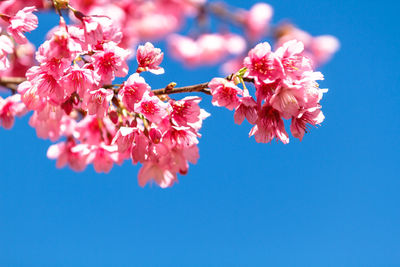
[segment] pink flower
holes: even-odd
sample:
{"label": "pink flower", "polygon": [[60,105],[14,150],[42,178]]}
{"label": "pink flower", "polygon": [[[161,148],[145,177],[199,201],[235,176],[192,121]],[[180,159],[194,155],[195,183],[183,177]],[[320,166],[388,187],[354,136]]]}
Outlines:
{"label": "pink flower", "polygon": [[168,140],[167,144],[175,148],[175,146],[179,148],[188,147],[199,144],[198,143],[198,141],[196,133],[194,132],[192,128],[188,127],[181,126],[181,127],[176,126],[172,126],[166,134],[165,133],[164,139]]}
{"label": "pink flower", "polygon": [[156,96],[152,96],[147,92],[145,92],[141,101],[133,106],[135,107],[134,111],[138,113],[142,114],[150,121],[155,123],[159,123],[162,119],[164,117],[167,115],[167,104],[163,102]]}
{"label": "pink flower", "polygon": [[169,101],[172,110],[171,113],[171,121],[175,123],[175,124],[179,126],[184,126],[188,124],[186,123],[195,123],[200,120],[200,109],[199,105],[198,105],[202,98],[193,96],[194,97],[186,97],[183,99],[178,101],[172,100]]}
{"label": "pink flower", "polygon": [[145,82],[144,78],[140,77],[138,73],[134,73],[134,74],[130,76],[126,82],[123,85],[121,89],[118,93],[118,95],[123,103],[130,111],[134,111],[134,105],[142,100],[143,94],[146,92],[150,92],[151,89],[149,85]]}
{"label": "pink flower", "polygon": [[236,72],[242,68],[243,67],[243,63],[244,57],[243,57],[240,56],[233,59],[229,60],[222,64],[221,68],[220,68],[223,74],[229,75]]}
{"label": "pink flower", "polygon": [[178,172],[183,175],[186,175],[188,171],[189,167],[189,162],[195,164],[196,164],[199,157],[198,148],[196,145],[192,145],[194,146],[179,148],[174,147],[176,148],[171,149],[170,153],[171,157],[171,160],[170,160],[172,168],[174,172]]}
{"label": "pink flower", "polygon": [[76,145],[76,143],[72,140],[68,140],[67,142],[63,142],[56,144],[50,146],[47,152],[47,157],[50,159],[57,159],[56,166],[57,168],[61,168],[68,164],[73,170],[78,171],[83,171],[86,167],[88,163],[87,158],[90,152],[87,145],[83,144]]}
{"label": "pink flower", "polygon": [[88,114],[91,115],[95,115],[99,118],[102,118],[106,116],[110,102],[113,98],[113,94],[112,90],[102,88],[97,90],[93,91],[88,94],[86,94],[86,96],[82,103],[82,108],[86,110],[88,110]]}
{"label": "pink flower", "polygon": [[159,3],[151,2],[148,1],[143,4],[135,6],[135,14],[136,16],[128,21],[129,28],[135,29],[137,36],[142,40],[150,40],[159,39],[170,33],[176,31],[180,25],[182,20],[181,18],[183,14],[176,9],[174,11],[176,12],[169,12],[172,10],[167,10],[162,8]]}
{"label": "pink flower", "polygon": [[184,63],[192,66],[194,65],[198,65],[199,60],[200,56],[200,51],[196,41],[188,37],[179,35],[178,34],[174,34],[167,38],[169,50],[172,56],[177,59],[184,62]]}
{"label": "pink flower", "polygon": [[137,130],[137,129],[130,127],[121,127],[118,131],[113,140],[112,139],[112,144],[116,144],[118,147],[118,152],[123,153],[131,148],[133,141],[134,143],[135,134]]}
{"label": "pink flower", "polygon": [[318,36],[313,38],[311,44],[310,49],[312,53],[313,57],[313,59],[316,65],[320,65],[330,60],[332,56],[336,53],[340,46],[340,44],[337,38],[333,36],[329,35],[321,35],[323,36]]}
{"label": "pink flower", "polygon": [[284,24],[278,27],[277,32],[279,32],[279,38],[277,39],[276,46],[282,46],[286,42],[293,40],[298,40],[304,44],[305,50],[303,53],[306,56],[313,62],[314,67],[319,66],[329,60],[333,55],[339,48],[340,44],[338,40],[333,36],[329,35],[325,35],[313,37],[308,33],[302,30],[301,30],[290,24]]}
{"label": "pink flower", "polygon": [[163,54],[159,48],[154,48],[154,47],[150,42],[146,42],[144,46],[142,45],[138,47],[137,52],[137,56],[136,56],[138,64],[139,64],[139,68],[143,68],[144,70],[149,71],[154,74],[163,74],[165,70],[161,67],[159,67],[163,59]]}
{"label": "pink flower", "polygon": [[44,98],[39,96],[37,92],[37,87],[33,86],[31,82],[27,81],[25,81],[18,86],[18,91],[22,96],[22,101],[26,106],[28,109],[33,110],[41,110],[45,105],[45,100]]}
{"label": "pink flower", "polygon": [[228,55],[227,44],[226,40],[224,36],[219,34],[203,34],[196,41],[200,51],[199,58],[199,62],[204,64],[214,64],[218,62]]}
{"label": "pink flower", "polygon": [[305,47],[307,47],[311,44],[312,40],[313,37],[308,33],[302,30],[297,28],[291,24],[289,23],[282,23],[284,24],[278,26],[277,28],[277,32],[279,35],[277,40],[275,44],[277,48],[281,46],[285,43],[292,40],[296,40],[301,42],[303,43]]}
{"label": "pink flower", "polygon": [[51,58],[47,58],[44,60],[40,62],[40,69],[50,75],[57,79],[61,78],[64,74],[64,72],[71,64],[70,60],[65,58],[58,58],[55,57]]}
{"label": "pink flower", "polygon": [[215,64],[230,54],[237,55],[242,53],[246,48],[246,41],[241,36],[234,34],[202,34],[195,40],[188,37],[174,34],[168,38],[168,45],[173,57],[181,61],[190,66],[195,66],[205,64]]}
{"label": "pink flower", "polygon": [[66,75],[63,77],[61,82],[66,91],[70,93],[77,92],[81,98],[84,98],[87,93],[93,90],[96,86],[96,82],[93,71],[89,69],[79,67],[78,65],[74,64],[66,70],[65,69]]}
{"label": "pink flower", "polygon": [[47,104],[43,109],[39,111],[35,111],[29,121],[29,125],[35,128],[38,137],[44,139],[48,138],[52,141],[56,141],[64,134],[70,133],[75,121],[69,116],[65,115],[64,111],[58,106],[54,106]]}
{"label": "pink flower", "polygon": [[37,94],[41,97],[49,97],[52,103],[56,105],[63,103],[64,98],[66,97],[64,88],[60,84],[58,78],[50,74],[44,69],[40,67],[34,66],[28,70],[26,76],[33,86],[37,87]]}
{"label": "pink flower", "polygon": [[197,133],[200,129],[201,129],[203,121],[204,120],[210,116],[211,114],[204,110],[205,109],[200,109],[200,111],[199,120],[197,122],[193,123],[188,123],[188,126],[192,127]]}
{"label": "pink flower", "polygon": [[293,116],[297,116],[299,112],[300,106],[299,100],[302,101],[304,89],[291,88],[286,85],[282,84],[277,87],[275,93],[271,98],[269,102],[274,109],[278,110],[285,119],[289,119]]}
{"label": "pink flower", "polygon": [[10,19],[10,24],[7,30],[10,35],[14,37],[15,41],[20,44],[24,44],[27,43],[27,39],[24,35],[25,32],[29,32],[37,28],[38,22],[38,18],[31,12],[36,11],[37,11],[35,7],[25,7],[25,8],[17,12],[17,14],[11,18]]}
{"label": "pink flower", "polygon": [[176,181],[177,183],[177,178],[176,173],[175,173],[170,169],[166,166],[161,165],[151,162],[145,162],[139,172],[138,177],[138,181],[140,186],[144,187],[146,184],[152,180],[156,183],[162,188],[166,188],[172,186]]}
{"label": "pink flower", "polygon": [[225,41],[225,47],[227,52],[232,55],[240,55],[244,52],[245,52],[247,48],[247,44],[245,38],[239,35],[231,33],[227,34],[225,34],[221,37],[223,37]]}
{"label": "pink flower", "polygon": [[279,78],[283,77],[283,68],[282,64],[279,59],[271,50],[271,46],[266,42],[259,44],[254,48],[249,51],[248,56],[244,60],[244,65],[248,70],[248,76],[256,79],[257,81],[265,83],[269,83],[273,82]]}
{"label": "pink flower", "polygon": [[140,162],[144,163],[146,161],[148,152],[149,140],[144,134],[137,134],[134,139],[134,142],[132,143],[131,154],[131,158],[133,163],[136,164]]}
{"label": "pink flower", "polygon": [[232,82],[227,80],[223,78],[213,78],[208,85],[211,90],[212,97],[212,104],[216,106],[223,106],[231,110],[235,108],[239,105],[239,97],[236,95],[243,95],[243,91]]}
{"label": "pink flower", "polygon": [[105,117],[103,120],[99,120],[96,116],[87,115],[87,116],[78,122],[74,130],[73,134],[74,138],[75,138],[83,143],[85,143],[91,145],[96,145],[101,142],[102,139],[104,139],[104,129],[107,129],[107,127],[103,127],[104,125]]}
{"label": "pink flower", "polygon": [[256,91],[256,95],[257,103],[261,104],[263,100],[267,101],[271,98],[275,90],[280,86],[281,82],[281,80],[279,79],[272,83],[267,83],[255,82]]}
{"label": "pink flower", "polygon": [[5,99],[0,98],[0,125],[1,125],[6,129],[11,129],[14,123],[14,117],[16,116],[20,116],[24,115],[27,111],[25,106],[21,101],[21,95],[17,94],[10,96]]}
{"label": "pink flower", "polygon": [[61,16],[59,26],[54,29],[51,33],[50,40],[45,41],[39,48],[36,54],[36,59],[41,63],[46,62],[55,58],[59,59],[63,58],[66,59],[71,60],[75,59],[77,53],[82,52],[82,47],[79,40],[72,38],[69,31],[73,31],[74,27],[68,27],[68,32],[67,29],[66,23]]}
{"label": "pink flower", "polygon": [[302,54],[304,50],[304,44],[296,40],[292,40],[285,43],[280,47],[279,47],[275,53],[280,59],[284,68],[285,72],[285,79],[290,78],[294,80],[298,80],[302,78],[303,73],[312,70],[312,66],[311,61]]}
{"label": "pink flower", "polygon": [[292,134],[295,138],[299,138],[301,142],[304,135],[307,131],[307,124],[313,125],[314,126],[323,122],[324,118],[325,118],[321,110],[320,111],[320,106],[317,107],[308,109],[301,112],[297,117],[293,117],[292,122],[290,128]]}
{"label": "pink flower", "polygon": [[269,27],[269,24],[273,14],[273,8],[269,5],[265,3],[255,3],[250,10],[246,15],[246,19],[247,33],[253,41],[262,38],[266,34]]}
{"label": "pink flower", "polygon": [[102,28],[98,21],[92,17],[86,16],[82,18],[84,33],[86,44],[90,44],[94,45],[98,43],[98,41],[102,40],[103,36],[103,33]]}
{"label": "pink flower", "polygon": [[285,130],[284,123],[280,116],[280,113],[267,104],[264,104],[259,113],[259,117],[256,124],[250,132],[250,136],[254,135],[256,142],[261,143],[266,143],[271,142],[275,137],[281,141],[286,145],[289,141],[289,137]]}
{"label": "pink flower", "polygon": [[119,47],[113,42],[103,44],[103,51],[99,51],[95,53],[92,57],[94,60],[94,65],[96,73],[102,78],[103,83],[111,83],[115,76],[119,77],[123,77],[127,75],[128,71],[128,67],[126,61],[130,53],[129,51]]}
{"label": "pink flower", "polygon": [[10,63],[7,56],[8,54],[13,53],[14,49],[14,45],[13,43],[8,36],[4,35],[1,35],[0,38],[0,71],[4,71],[8,69],[10,67]]}
{"label": "pink flower", "polygon": [[257,104],[253,98],[253,97],[249,95],[247,90],[245,90],[244,97],[240,98],[240,103],[237,107],[234,114],[234,119],[235,123],[240,125],[244,120],[245,118],[247,119],[249,123],[254,124],[256,123],[258,117],[257,112]]}
{"label": "pink flower", "polygon": [[120,163],[119,156],[118,158],[117,147],[115,146],[111,146],[103,144],[105,143],[101,143],[97,146],[92,146],[90,155],[88,157],[88,162],[92,162],[94,167],[95,171],[99,173],[103,172],[104,173],[109,173],[112,168],[114,163]]}
{"label": "pink flower", "polygon": [[153,144],[158,144],[162,141],[163,137],[161,130],[156,128],[151,128],[149,131],[149,138]]}

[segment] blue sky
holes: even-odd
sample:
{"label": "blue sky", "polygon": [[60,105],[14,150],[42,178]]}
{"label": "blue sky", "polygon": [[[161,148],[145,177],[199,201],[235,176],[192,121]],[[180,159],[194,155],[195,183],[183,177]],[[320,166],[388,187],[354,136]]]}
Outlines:
{"label": "blue sky", "polygon": [[[12,131],[0,130],[0,266],[400,266],[400,210],[399,119],[400,81],[399,62],[400,33],[397,14],[400,4],[396,1],[344,1],[275,1],[268,2],[275,8],[274,23],[286,17],[314,35],[333,34],[341,40],[341,49],[330,63],[321,69],[326,79],[320,86],[329,89],[322,102],[326,119],[322,126],[306,135],[302,142],[292,139],[290,144],[259,144],[247,137],[250,125],[234,125],[232,112],[211,106],[209,97],[205,96],[201,106],[213,115],[205,121],[200,142],[200,160],[174,187],[164,190],[154,187],[140,188],[137,184],[138,167],[127,162],[121,167],[116,167],[107,175],[95,173],[92,167],[80,174],[67,169],[57,170],[54,162],[45,157],[50,141],[37,139],[35,131],[27,125],[28,117],[18,120]],[[161,78],[150,81],[155,88],[173,80],[182,85],[209,80],[217,74],[217,68],[202,68],[198,70],[184,70],[176,63],[165,60],[167,73]],[[255,1],[229,1],[233,6],[250,7]],[[40,22],[49,25],[54,18],[40,17]]]}

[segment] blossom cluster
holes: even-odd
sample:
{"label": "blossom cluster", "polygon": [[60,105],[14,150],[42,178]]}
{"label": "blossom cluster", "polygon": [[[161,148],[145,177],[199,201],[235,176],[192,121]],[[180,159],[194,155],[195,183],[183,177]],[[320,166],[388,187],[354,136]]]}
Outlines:
{"label": "blossom cluster", "polygon": [[181,100],[167,99],[163,100],[152,92],[151,88],[139,73],[145,71],[150,71],[159,75],[164,70],[160,65],[164,54],[150,43],[138,47],[136,55],[138,66],[137,71],[119,86],[111,86],[116,77],[125,77],[128,73],[127,60],[132,52],[119,46],[121,39],[120,32],[109,18],[84,17],[79,25],[67,26],[62,18],[58,27],[52,31],[51,37],[40,46],[35,58],[40,64],[29,69],[26,75],[27,81],[21,83],[18,89],[27,108],[34,111],[29,123],[35,128],[39,137],[55,141],[65,137],[65,140],[50,147],[48,151],[48,158],[57,159],[57,166],[61,167],[67,164],[74,170],[81,171],[91,162],[97,172],[109,172],[114,163],[119,164],[126,159],[131,159],[134,164],[141,163],[142,167],[138,174],[139,184],[143,186],[152,179],[162,187],[167,187],[177,181],[177,173],[187,174],[189,162],[195,163],[198,157],[197,143],[202,122],[208,115],[198,105],[201,99],[197,97],[187,97]]}
{"label": "blossom cluster", "polygon": [[[290,141],[286,131],[283,119],[291,119],[290,130],[293,136],[302,140],[308,126],[320,124],[325,118],[321,110],[320,100],[327,89],[320,89],[316,81],[323,79],[322,73],[313,71],[312,61],[303,55],[304,47],[303,43],[293,40],[285,43],[275,51],[271,51],[271,46],[266,42],[259,44],[249,52],[243,63],[244,67],[239,74],[230,81],[223,78],[214,78],[209,84],[213,98],[212,103],[217,106],[223,106],[231,110],[235,109],[234,117],[235,123],[240,124],[246,119],[250,124],[254,125],[250,132],[250,136],[254,135],[256,141],[264,143],[271,142],[274,138],[286,144]],[[243,90],[237,86],[237,82],[244,82],[244,78],[251,79],[255,86],[255,99],[244,85]]]}
{"label": "blossom cluster", "polygon": [[[0,3],[0,88],[9,90],[12,94],[6,98],[0,97],[0,126],[10,130],[16,117],[32,113],[29,123],[36,131],[38,137],[56,142],[48,148],[47,156],[60,168],[67,165],[75,171],[82,171],[91,163],[96,172],[109,172],[114,165],[129,160],[134,164],[142,164],[137,178],[141,186],[154,182],[164,188],[177,182],[178,174],[187,174],[190,163],[195,164],[199,157],[198,144],[203,121],[210,115],[199,106],[200,96],[187,96],[181,99],[174,99],[170,95],[181,92],[200,92],[212,95],[212,104],[234,110],[234,120],[239,125],[246,119],[253,127],[249,135],[254,135],[257,142],[270,142],[273,138],[288,144],[289,139],[283,120],[291,120],[290,130],[293,136],[301,140],[309,125],[319,125],[323,120],[320,101],[325,90],[319,88],[316,81],[324,77],[313,69],[327,61],[338,50],[339,42],[332,36],[314,37],[291,25],[283,24],[272,30],[271,22],[273,10],[269,4],[259,3],[247,10],[237,9],[201,0],[159,0],[141,1],[121,0],[78,1],[74,0],[9,0]],[[165,73],[163,63],[164,53],[148,41],[166,39],[169,54],[187,66],[214,65],[223,61],[222,69],[231,75],[226,78],[215,78],[208,83],[178,88],[174,82],[161,89],[153,89],[142,76],[143,71],[158,75]],[[37,49],[28,41],[27,34],[38,27],[37,11],[54,8],[60,16],[59,24],[47,34],[47,39]],[[243,34],[226,31],[214,32],[206,27],[210,15],[242,27]],[[195,17],[195,34],[176,33],[188,17]],[[267,42],[254,45],[273,31],[275,41],[275,52]],[[245,84],[250,82],[256,89],[253,97]],[[130,74],[128,64],[134,58],[137,65]],[[69,15],[69,25],[65,21],[63,12]]]}

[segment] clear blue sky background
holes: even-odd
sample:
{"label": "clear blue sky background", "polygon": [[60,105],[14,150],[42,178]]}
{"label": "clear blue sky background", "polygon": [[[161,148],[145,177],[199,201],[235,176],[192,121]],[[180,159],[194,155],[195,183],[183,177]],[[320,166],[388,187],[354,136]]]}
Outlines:
{"label": "clear blue sky background", "polygon": [[[302,142],[292,139],[290,144],[259,144],[247,137],[249,125],[238,126],[233,123],[233,112],[211,106],[209,96],[204,97],[203,105],[212,115],[204,124],[200,146],[201,160],[172,188],[164,190],[154,187],[140,188],[137,184],[137,167],[127,162],[121,167],[116,167],[107,175],[95,173],[92,167],[79,174],[68,169],[56,170],[54,161],[46,159],[46,150],[51,142],[37,139],[35,131],[27,125],[28,118],[19,119],[11,131],[0,130],[0,266],[318,266],[400,266],[400,171],[399,164],[400,36],[398,12],[400,5],[397,1],[287,1],[269,1],[275,8],[274,22],[288,18],[314,35],[329,33],[338,36],[342,45],[341,50],[330,63],[321,69],[327,78],[320,86],[330,88],[323,101],[323,110],[326,116],[323,126],[312,130]],[[167,74],[150,82],[157,87],[173,80],[182,85],[208,80],[215,75],[217,69],[184,70],[177,64],[166,60]],[[249,7],[256,1],[228,1],[236,6]],[[54,20],[41,17],[42,29],[50,26]]]}

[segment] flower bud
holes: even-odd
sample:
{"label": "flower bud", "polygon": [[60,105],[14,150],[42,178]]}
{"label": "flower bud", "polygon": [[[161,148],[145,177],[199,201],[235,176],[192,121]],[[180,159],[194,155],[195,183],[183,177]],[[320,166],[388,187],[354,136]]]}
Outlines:
{"label": "flower bud", "polygon": [[110,120],[115,124],[117,124],[119,120],[119,117],[117,112],[113,110],[113,111],[110,112],[109,115]]}
{"label": "flower bud", "polygon": [[161,137],[162,139],[162,134],[160,130],[153,128],[151,128],[149,132],[149,137],[151,141],[155,144],[156,144],[160,143]]}
{"label": "flower bud", "polygon": [[71,99],[68,99],[67,101],[62,104],[61,103],[61,108],[64,110],[67,115],[68,115],[72,112],[73,106],[73,101],[72,103]]}
{"label": "flower bud", "polygon": [[69,0],[53,0],[56,6],[61,9],[65,9],[67,8],[69,4]]}

